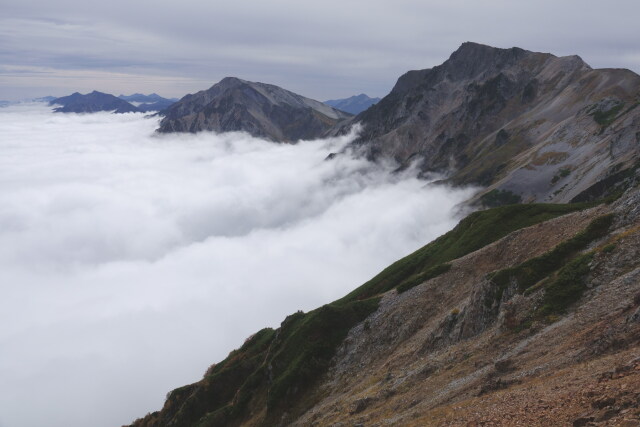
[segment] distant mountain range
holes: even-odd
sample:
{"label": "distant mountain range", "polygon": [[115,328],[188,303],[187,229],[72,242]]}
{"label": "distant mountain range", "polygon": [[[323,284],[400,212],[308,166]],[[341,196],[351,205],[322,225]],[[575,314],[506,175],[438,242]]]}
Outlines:
{"label": "distant mountain range", "polygon": [[324,101],[324,103],[333,107],[339,110],[347,112],[355,115],[360,113],[380,101],[380,98],[371,98],[364,94],[358,95],[343,99],[339,99],[331,100]]}
{"label": "distant mountain range", "polygon": [[130,95],[124,95],[122,94],[117,97],[128,102],[152,103],[156,102],[171,101],[175,102],[178,101],[178,98],[165,98],[155,93],[147,95],[137,93]]}
{"label": "distant mountain range", "polygon": [[120,95],[120,97],[96,91],[92,92],[84,95],[77,92],[69,96],[57,98],[51,97],[39,98],[38,100],[49,102],[50,105],[62,105],[54,109],[55,112],[89,113],[103,111],[111,111],[116,113],[162,111],[174,103],[174,100],[163,98],[156,94],[147,95],[137,94],[129,96]]}
{"label": "distant mountain range", "polygon": [[130,103],[143,112],[158,111],[164,110],[179,100],[176,98],[164,98],[154,93],[147,95],[137,93],[129,96],[121,95],[117,97]]}
{"label": "distant mountain range", "polygon": [[[602,191],[602,180],[616,181],[610,176],[633,166],[640,156],[640,76],[628,70],[610,69],[593,70],[579,56],[557,57],[548,53],[531,52],[519,48],[501,49],[469,42],[463,44],[443,64],[430,69],[410,71],[399,78],[391,93],[353,118],[340,110],[271,85],[227,78],[207,90],[186,96],[166,110],[158,132],[240,131],[282,142],[344,134],[356,123],[363,124],[363,131],[350,146],[373,160],[385,158],[395,160],[402,168],[417,160],[424,174],[438,173],[452,185],[474,185],[485,189],[480,195],[485,206],[518,201],[540,201],[563,202],[587,199]],[[334,105],[352,105],[372,99],[363,94],[344,100],[334,100]]]}
{"label": "distant mountain range", "polygon": [[44,96],[46,97],[33,98],[29,99],[25,99],[18,101],[10,101],[0,100],[0,107],[5,107],[11,105],[23,103],[28,102],[47,102],[47,103],[57,98],[53,96]]}
{"label": "distant mountain range", "polygon": [[74,113],[90,113],[102,111],[112,111],[115,113],[139,112],[139,110],[131,104],[112,95],[96,91],[84,95],[77,92],[68,96],[57,98],[49,102],[50,105],[62,105],[54,109],[55,112]]}
{"label": "distant mountain range", "polygon": [[[158,132],[243,131],[255,136],[285,142],[344,134],[356,123],[363,124],[363,131],[351,146],[371,159],[394,159],[402,168],[418,160],[423,173],[439,173],[452,185],[476,185],[485,189],[479,196],[484,205],[521,201],[565,202],[589,199],[611,189],[640,158],[640,76],[626,69],[593,69],[577,56],[557,57],[548,53],[531,52],[519,48],[501,49],[469,42],[463,44],[441,65],[429,69],[410,71],[400,77],[391,92],[378,102],[364,94],[340,100],[330,100],[325,104],[272,85],[228,77],[208,89],[184,97],[176,102],[156,94],[110,95],[95,91],[84,96],[78,93],[49,101],[60,112],[91,112],[98,111],[131,112],[164,111]],[[369,107],[355,116],[345,113],[364,108]]]}
{"label": "distant mountain range", "polygon": [[[437,173],[452,185],[475,185],[484,189],[477,198],[484,206],[521,201],[567,202],[592,198],[610,190],[640,158],[640,76],[628,70],[612,69],[593,70],[579,56],[557,57],[548,53],[531,52],[518,48],[502,49],[470,42],[462,44],[443,64],[430,69],[411,71],[400,77],[390,93],[378,102],[363,94],[342,100],[327,101],[338,108],[296,94],[276,86],[228,77],[206,90],[187,95],[175,103],[156,94],[147,95],[137,94],[117,97],[96,92],[86,95],[74,94],[50,102],[63,105],[55,111],[91,112],[96,111],[127,112],[161,110],[164,115],[157,132],[243,131],[257,137],[286,142],[344,134],[356,123],[363,125],[363,131],[350,146],[374,161],[384,158],[395,160],[401,168],[418,161],[424,174]],[[362,108],[368,103],[373,104],[355,117],[341,110]]]}
{"label": "distant mountain range", "polygon": [[165,116],[161,122],[158,133],[213,131],[219,132],[244,131],[254,136],[284,142],[294,142],[301,139],[319,138],[339,122],[352,116],[315,100],[301,96],[273,85],[246,81],[233,77],[227,77],[207,90],[185,96],[165,111]]}

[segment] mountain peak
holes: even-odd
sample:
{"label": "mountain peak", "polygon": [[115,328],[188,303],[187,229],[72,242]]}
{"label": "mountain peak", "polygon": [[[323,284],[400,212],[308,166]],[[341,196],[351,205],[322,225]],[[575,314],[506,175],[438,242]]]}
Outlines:
{"label": "mountain peak", "polygon": [[113,95],[100,92],[95,90],[90,93],[83,95],[78,92],[76,92],[69,96],[57,98],[50,101],[49,105],[62,105],[62,107],[58,107],[53,110],[56,112],[60,112],[89,113],[101,111],[112,111],[116,113],[139,112],[138,109],[129,103]]}
{"label": "mountain peak", "polygon": [[528,53],[532,53],[524,49],[518,47],[506,48],[501,48],[483,44],[469,41],[466,41],[461,44],[458,49],[451,54],[451,57],[454,57],[462,55],[467,55],[479,53],[490,54],[496,54],[508,52],[513,52],[519,54]]}
{"label": "mountain peak", "polygon": [[[620,147],[615,158],[599,147],[604,146],[610,126],[616,120],[626,120],[628,130],[619,129],[621,140],[635,141],[635,131],[631,127],[631,115],[639,113],[624,106],[636,105],[640,76],[633,73],[610,70],[593,70],[577,56],[558,56],[516,48],[502,49],[466,41],[444,63],[429,69],[411,71],[400,77],[392,92],[373,107],[360,114],[356,119],[365,128],[353,144],[366,147],[371,157],[381,156],[390,157],[402,165],[423,157],[421,167],[426,171],[448,174],[453,183],[492,185],[521,196],[522,200],[569,201],[608,173],[607,166],[616,162],[626,162],[631,155],[627,148]],[[585,177],[578,187],[567,185],[569,179],[562,181],[558,170],[570,171],[573,177],[589,174],[589,186]],[[539,144],[546,144],[554,154],[553,161],[540,161],[538,152],[545,152]],[[591,150],[592,155],[581,157],[570,154],[577,143],[590,146],[581,153]],[[609,115],[611,121],[596,120],[596,115]],[[596,155],[601,159],[594,168]],[[628,108],[624,114],[616,114],[624,108]]]}
{"label": "mountain peak", "polygon": [[296,94],[274,85],[247,81],[230,76],[224,78],[210,88],[185,97],[167,110],[165,118],[161,122],[158,131],[163,133],[172,132],[187,132],[210,131],[222,132],[245,131],[255,136],[283,142],[291,142],[301,139],[312,139],[321,136],[339,121],[351,116],[320,102]]}
{"label": "mountain peak", "polygon": [[464,41],[454,53],[461,51],[470,50],[494,50],[501,49],[496,47],[484,44],[471,41]]}
{"label": "mountain peak", "polygon": [[337,99],[324,101],[324,103],[330,106],[339,110],[347,112],[353,114],[358,114],[367,109],[372,105],[376,104],[381,98],[371,98],[362,92],[361,94],[352,96],[348,98],[342,99]]}
{"label": "mountain peak", "polygon": [[220,85],[225,86],[233,86],[243,84],[249,84],[250,82],[241,79],[237,77],[231,76],[227,76],[222,79],[215,85],[214,86]]}
{"label": "mountain peak", "polygon": [[551,56],[548,54],[543,54],[535,53],[516,47],[506,49],[502,48],[498,48],[473,42],[464,42],[457,50],[453,52],[449,58],[442,66],[447,68],[451,75],[456,78],[473,78],[485,72],[491,72],[497,69],[502,69],[513,65],[527,56],[536,55]]}

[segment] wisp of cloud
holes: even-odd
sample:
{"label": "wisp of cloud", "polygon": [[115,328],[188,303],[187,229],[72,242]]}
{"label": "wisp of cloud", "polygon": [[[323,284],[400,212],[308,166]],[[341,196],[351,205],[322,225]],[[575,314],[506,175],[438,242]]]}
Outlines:
{"label": "wisp of cloud", "polygon": [[428,186],[411,172],[391,174],[391,168],[344,155],[325,162],[328,153],[340,150],[354,135],[291,145],[271,143],[240,133],[154,136],[157,120],[138,114],[55,114],[43,104],[24,104],[0,109],[0,401],[0,426],[113,426],[127,423],[162,406],[165,394],[173,388],[199,380],[208,366],[242,344],[247,336],[266,326],[277,327],[288,313],[315,308],[343,296],[389,264],[448,230],[455,224],[454,209],[471,192]]}

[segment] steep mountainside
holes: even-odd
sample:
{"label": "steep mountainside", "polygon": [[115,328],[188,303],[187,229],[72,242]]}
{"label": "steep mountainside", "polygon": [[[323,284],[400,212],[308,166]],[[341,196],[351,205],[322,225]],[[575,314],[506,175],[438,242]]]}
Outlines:
{"label": "steep mountainside", "polygon": [[534,204],[505,206],[471,214],[450,232],[393,265],[340,300],[308,313],[297,312],[286,318],[279,328],[259,331],[223,361],[210,367],[201,381],[170,392],[163,409],[136,421],[133,426],[202,426],[457,425],[513,425],[516,419],[524,425],[586,425],[590,420],[619,425],[625,420],[640,419],[640,190],[632,188],[613,204]]}
{"label": "steep mountainside", "polygon": [[358,114],[380,101],[380,98],[371,98],[364,94],[358,95],[343,99],[330,100],[324,101],[324,103],[339,110],[347,112],[353,114]]}
{"label": "steep mountainside", "polygon": [[593,70],[577,56],[557,57],[550,54],[530,52],[519,48],[500,49],[473,43],[464,43],[446,62],[431,69],[411,71],[400,77],[389,95],[339,128],[343,133],[352,123],[360,122],[365,128],[353,145],[364,150],[370,158],[390,157],[402,164],[421,158],[423,170],[445,173],[453,184],[478,184],[494,191],[490,196],[495,203],[505,196],[509,200],[567,202],[583,193],[593,185],[633,165],[640,156],[640,76],[628,70],[616,69]]}
{"label": "steep mountainside", "polygon": [[115,113],[140,112],[138,109],[129,103],[112,95],[94,91],[88,94],[84,95],[77,92],[65,97],[56,98],[50,101],[48,105],[62,105],[54,109],[55,112],[91,113],[101,111],[112,111]]}
{"label": "steep mountainside", "polygon": [[[581,59],[466,43],[438,68],[406,73],[387,97],[333,132],[341,132],[357,121],[365,127],[355,145],[371,157],[392,157],[402,164],[422,156],[424,170],[446,172],[453,184],[478,183],[487,187],[482,200],[487,205],[542,200],[586,200],[569,204],[515,203],[472,213],[451,231],[394,264],[341,299],[307,313],[298,312],[286,317],[278,329],[265,328],[247,339],[243,346],[207,370],[202,380],[169,392],[163,408],[133,422],[135,427],[186,426],[374,426],[575,425],[640,425],[640,164],[637,159],[640,143],[640,77],[627,70],[592,70]],[[611,193],[605,202],[592,199]]]}
{"label": "steep mountainside", "polygon": [[294,142],[300,139],[311,139],[320,137],[340,121],[351,116],[319,102],[293,93],[273,85],[250,82],[228,76],[207,90],[186,96],[166,110],[158,131],[162,133],[173,132],[196,132],[209,130],[219,132],[244,131],[256,136],[282,142]]}

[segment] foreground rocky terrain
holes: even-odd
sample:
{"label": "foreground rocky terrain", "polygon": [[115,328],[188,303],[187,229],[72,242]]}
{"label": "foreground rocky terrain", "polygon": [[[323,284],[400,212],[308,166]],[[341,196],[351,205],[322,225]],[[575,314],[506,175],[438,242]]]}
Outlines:
{"label": "foreground rocky terrain", "polygon": [[[296,421],[295,425],[330,425],[347,419],[365,425],[570,425],[590,421],[603,425],[638,425],[640,413],[640,196],[636,193],[610,207],[600,207],[558,218],[511,234],[497,242],[453,262],[450,271],[403,294],[390,293],[385,295],[377,312],[366,320],[369,328],[353,329],[337,353],[336,363],[320,387],[327,396]],[[590,220],[611,211],[615,216],[612,232],[587,247],[593,256],[584,279],[585,295],[562,312],[539,316],[533,315],[545,301],[544,286],[534,285],[523,292],[517,290],[518,282],[511,281],[499,301],[492,298],[496,286],[486,275],[497,269],[514,266],[541,254],[583,229]]]}
{"label": "foreground rocky terrain", "polygon": [[296,313],[286,319],[278,330],[265,329],[248,339],[244,346],[207,371],[202,381],[170,392],[163,409],[134,422],[134,426],[298,425],[303,426],[466,425],[640,425],[640,189],[631,188],[615,202],[595,205],[511,205],[470,214],[452,231],[390,267],[343,299],[308,313]]}

